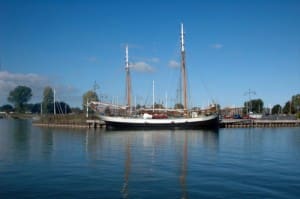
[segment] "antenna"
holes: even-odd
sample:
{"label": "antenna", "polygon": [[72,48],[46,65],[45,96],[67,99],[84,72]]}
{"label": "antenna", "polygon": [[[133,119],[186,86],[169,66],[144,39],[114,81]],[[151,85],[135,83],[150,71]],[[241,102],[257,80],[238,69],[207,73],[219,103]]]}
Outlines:
{"label": "antenna", "polygon": [[100,88],[99,83],[98,85],[95,79],[93,86],[93,90],[96,94],[96,90],[98,90]]}
{"label": "antenna", "polygon": [[248,89],[247,93],[246,91],[244,95],[248,95],[249,97],[249,101],[248,104],[249,102],[248,110],[248,114],[251,110],[252,111],[251,94],[252,95],[256,95],[256,92],[251,90],[252,89]]}
{"label": "antenna", "polygon": [[[97,80],[94,81],[93,90],[94,92],[97,96],[97,90],[101,89],[100,88],[99,84],[95,81]],[[99,94],[99,99],[97,100],[100,100],[100,91]]]}

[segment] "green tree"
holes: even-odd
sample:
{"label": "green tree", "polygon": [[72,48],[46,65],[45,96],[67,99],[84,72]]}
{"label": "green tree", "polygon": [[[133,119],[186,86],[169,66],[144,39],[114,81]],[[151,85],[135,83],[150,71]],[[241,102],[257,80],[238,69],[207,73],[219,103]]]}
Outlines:
{"label": "green tree", "polygon": [[280,114],[282,110],[282,109],[281,105],[277,104],[274,106],[273,105],[272,111],[271,109],[272,114]]}
{"label": "green tree", "polygon": [[174,105],[174,109],[184,109],[184,108],[183,104],[179,103],[178,103]]}
{"label": "green tree", "polygon": [[75,114],[81,114],[84,112],[78,107],[73,107],[72,109],[71,107],[71,112]]}
{"label": "green tree", "polygon": [[136,107],[137,110],[142,108],[140,104],[137,104]]}
{"label": "green tree", "polygon": [[292,96],[292,108],[294,111],[294,113],[299,113],[300,111],[300,94],[299,94]]}
{"label": "green tree", "polygon": [[284,114],[288,114],[290,111],[290,101],[286,102],[282,110],[282,111]]}
{"label": "green tree", "polygon": [[49,86],[48,86],[44,88],[43,95],[43,100],[42,105],[43,113],[50,114],[48,113],[53,113],[54,94],[53,89]]}
{"label": "green tree", "polygon": [[161,104],[155,103],[154,106],[155,109],[163,109],[165,107]]}
{"label": "green tree", "polygon": [[259,113],[262,113],[263,111],[264,106],[264,102],[260,99],[254,99],[249,101],[248,101],[244,103],[244,106],[248,108],[245,108],[249,110],[249,112]]}
{"label": "green tree", "polygon": [[56,109],[56,113],[59,114],[66,114],[71,113],[71,109],[69,105],[67,103],[63,102],[57,102],[55,103]]}
{"label": "green tree", "polygon": [[12,106],[10,104],[6,104],[0,107],[0,111],[8,113],[13,111],[14,110]]}
{"label": "green tree", "polygon": [[98,94],[97,96],[96,92],[89,90],[91,91],[86,91],[88,92],[84,93],[82,100],[83,100],[82,103],[83,109],[85,110],[87,102],[88,100],[88,102],[93,101],[99,101]]}
{"label": "green tree", "polygon": [[285,106],[283,108],[283,112],[286,114],[296,114],[294,113],[300,112],[300,95],[298,94],[299,95],[292,96],[291,100],[285,103]]}
{"label": "green tree", "polygon": [[32,96],[32,92],[31,88],[24,86],[17,86],[14,90],[10,91],[8,98],[8,101],[13,103],[17,112],[23,112],[25,111],[24,107],[24,103],[25,104],[30,100]]}
{"label": "green tree", "polygon": [[32,104],[31,111],[32,113],[39,114],[41,111],[41,104],[39,103],[34,103],[36,104]]}

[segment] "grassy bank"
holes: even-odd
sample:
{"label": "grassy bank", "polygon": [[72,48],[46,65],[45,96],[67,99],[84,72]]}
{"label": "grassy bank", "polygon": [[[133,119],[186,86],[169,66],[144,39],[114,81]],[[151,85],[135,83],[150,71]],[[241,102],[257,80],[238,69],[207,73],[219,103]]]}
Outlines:
{"label": "grassy bank", "polygon": [[89,118],[86,118],[85,114],[69,114],[67,115],[46,115],[40,116],[37,118],[33,120],[33,124],[43,126],[75,126],[73,127],[78,126],[84,127],[87,126],[86,120],[89,119],[98,119],[94,116],[90,116]]}

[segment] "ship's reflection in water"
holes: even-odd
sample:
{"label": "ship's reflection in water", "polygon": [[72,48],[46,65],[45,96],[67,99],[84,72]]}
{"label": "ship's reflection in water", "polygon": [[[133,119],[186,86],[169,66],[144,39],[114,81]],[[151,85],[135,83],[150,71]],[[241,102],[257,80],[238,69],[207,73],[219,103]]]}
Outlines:
{"label": "ship's reflection in water", "polygon": [[[196,153],[191,155],[192,158],[199,155],[202,149],[211,151],[211,154],[215,154],[218,149],[218,131],[119,131],[109,131],[111,132],[93,133],[87,132],[87,143],[88,154],[92,153],[91,158],[96,158],[95,153],[97,147],[101,150],[107,151],[108,148],[115,150],[116,145],[120,150],[117,158],[122,161],[119,166],[123,166],[123,182],[120,186],[121,198],[143,197],[138,193],[147,193],[152,196],[162,196],[163,194],[174,195],[173,197],[188,198],[188,193],[189,159],[189,153]],[[101,147],[99,148],[100,143],[95,140],[102,140]],[[110,171],[117,173],[119,171]],[[155,188],[154,191],[150,189]]]}
{"label": "ship's reflection in water", "polygon": [[125,159],[124,178],[124,182],[121,192],[122,194],[122,198],[128,198],[128,191],[129,193],[128,187],[130,171],[131,166],[131,162],[130,145],[130,138],[129,140],[128,138],[127,143],[125,147]]}

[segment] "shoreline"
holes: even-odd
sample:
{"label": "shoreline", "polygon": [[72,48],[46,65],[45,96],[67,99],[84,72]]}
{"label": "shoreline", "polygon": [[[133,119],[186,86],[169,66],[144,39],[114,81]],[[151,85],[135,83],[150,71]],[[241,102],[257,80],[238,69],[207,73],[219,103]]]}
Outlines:
{"label": "shoreline", "polygon": [[255,119],[225,119],[220,122],[220,128],[271,128],[290,127],[300,127],[300,120],[273,120]]}
{"label": "shoreline", "polygon": [[62,123],[60,122],[57,123],[55,122],[49,123],[44,123],[36,121],[32,121],[32,125],[34,126],[45,127],[57,127],[74,128],[95,128],[93,129],[101,128],[105,128],[105,123],[99,120],[86,120],[85,124],[84,122],[77,123],[75,122]]}
{"label": "shoreline", "polygon": [[[220,121],[219,128],[272,128],[291,127],[300,127],[300,120],[265,120],[245,119],[228,119]],[[100,128],[101,129],[105,128],[105,124],[103,121],[97,120],[86,120],[85,123],[81,121],[82,122],[69,122],[65,123],[61,122],[56,122],[54,121],[45,123],[36,121],[32,121],[32,125],[34,126],[43,127],[48,127],[53,128],[57,127],[64,128],[88,128],[88,129],[92,128],[96,129]]]}

